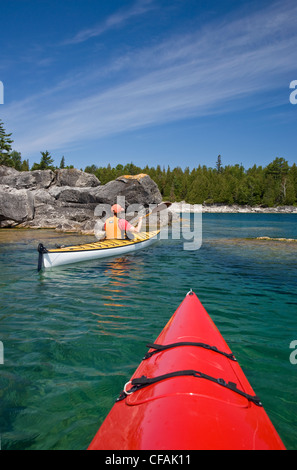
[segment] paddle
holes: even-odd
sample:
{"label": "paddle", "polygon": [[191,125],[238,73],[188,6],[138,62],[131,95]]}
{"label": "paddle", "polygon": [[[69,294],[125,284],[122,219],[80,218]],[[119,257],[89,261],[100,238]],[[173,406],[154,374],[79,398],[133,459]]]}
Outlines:
{"label": "paddle", "polygon": [[138,217],[134,222],[133,220],[133,225],[136,225],[139,221],[141,218],[145,218],[153,214],[158,213],[164,210],[169,208],[172,204],[171,202],[167,201],[161,203],[156,206],[146,214],[143,216]]}

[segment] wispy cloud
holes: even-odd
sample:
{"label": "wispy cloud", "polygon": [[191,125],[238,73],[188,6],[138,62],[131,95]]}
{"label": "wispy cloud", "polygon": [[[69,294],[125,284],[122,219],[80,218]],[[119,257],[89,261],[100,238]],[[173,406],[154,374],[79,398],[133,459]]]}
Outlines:
{"label": "wispy cloud", "polygon": [[[173,36],[161,43],[150,48],[136,50],[112,63],[107,63],[91,73],[84,71],[67,79],[44,92],[6,108],[7,117],[18,130],[16,143],[25,154],[47,148],[51,150],[62,149],[87,140],[93,140],[118,133],[195,117],[200,117],[229,112],[236,109],[264,105],[259,93],[277,89],[282,84],[285,75],[296,69],[297,34],[295,20],[297,12],[297,4],[289,2],[276,4],[245,17],[239,16],[231,21],[223,20],[205,26],[202,30],[181,36]],[[107,81],[112,76],[113,80]]]}
{"label": "wispy cloud", "polygon": [[65,40],[64,45],[72,45],[84,42],[92,38],[100,36],[106,32],[111,29],[117,28],[124,25],[130,20],[136,17],[144,14],[153,8],[153,0],[138,0],[131,7],[126,9],[122,9],[111,15],[103,22],[99,23],[92,27],[84,29],[75,34],[72,38]]}

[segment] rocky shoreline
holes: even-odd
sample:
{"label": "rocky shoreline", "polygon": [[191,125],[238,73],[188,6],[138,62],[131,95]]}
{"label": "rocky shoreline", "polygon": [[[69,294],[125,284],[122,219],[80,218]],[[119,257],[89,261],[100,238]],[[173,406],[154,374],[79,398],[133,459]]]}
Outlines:
{"label": "rocky shoreline", "polygon": [[184,202],[177,202],[173,203],[170,209],[172,212],[187,213],[192,212],[201,213],[266,213],[270,214],[274,213],[283,214],[297,214],[297,206],[281,206],[273,207],[251,206],[228,205],[222,204],[214,204],[210,205],[206,204],[198,205],[191,205]]}
{"label": "rocky shoreline", "polygon": [[[132,176],[124,175],[104,185],[93,175],[76,169],[42,170],[20,172],[12,168],[0,166],[0,228],[37,228],[53,229],[63,232],[78,232],[86,234],[94,234],[98,225],[102,227],[104,220],[111,215],[110,208],[112,204],[118,202],[117,197],[122,198],[126,208],[134,204],[145,206],[162,203],[162,196],[156,183],[146,174]],[[289,206],[271,208],[216,204],[212,205],[191,205],[184,202],[174,202],[170,208],[169,213],[165,218],[168,222],[181,213],[193,212],[212,213],[297,213],[297,207]]]}
{"label": "rocky shoreline", "polygon": [[148,175],[122,176],[104,185],[93,175],[76,169],[42,170],[19,172],[12,168],[0,166],[0,228],[46,228],[66,232],[78,232],[86,234],[93,234],[98,223],[111,215],[110,206],[117,202],[118,197],[122,199],[127,207],[133,204],[145,205],[162,203],[162,197],[157,185]]}

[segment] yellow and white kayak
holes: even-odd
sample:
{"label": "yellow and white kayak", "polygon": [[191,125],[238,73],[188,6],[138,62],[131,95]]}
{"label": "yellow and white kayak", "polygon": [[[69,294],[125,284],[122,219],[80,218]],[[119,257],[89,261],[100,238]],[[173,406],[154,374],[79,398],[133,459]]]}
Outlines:
{"label": "yellow and white kayak", "polygon": [[53,267],[102,258],[125,255],[145,248],[157,241],[160,230],[145,233],[143,232],[135,235],[133,240],[127,239],[120,239],[106,240],[80,245],[56,248],[54,249],[46,249],[41,242],[38,246],[39,257],[38,264],[38,271],[44,268]]}

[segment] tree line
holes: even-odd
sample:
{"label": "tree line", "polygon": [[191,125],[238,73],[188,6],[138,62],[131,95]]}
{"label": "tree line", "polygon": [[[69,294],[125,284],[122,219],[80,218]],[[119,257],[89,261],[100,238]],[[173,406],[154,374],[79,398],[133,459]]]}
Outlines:
{"label": "tree line", "polygon": [[265,167],[255,165],[247,170],[240,164],[223,166],[221,156],[219,155],[214,168],[200,165],[192,170],[187,166],[184,170],[180,167],[170,168],[160,167],[138,167],[132,163],[125,165],[98,167],[94,165],[86,167],[85,171],[96,175],[103,185],[123,174],[131,174],[146,173],[156,182],[164,199],[172,201],[185,201],[191,204],[207,204],[248,205],[252,206],[259,205],[271,207],[278,205],[297,205],[297,167],[295,163],[290,167],[288,163],[284,158],[278,157]]}
{"label": "tree line", "polygon": [[[125,165],[119,164],[114,167],[110,165],[98,167],[94,164],[86,167],[84,171],[95,175],[103,185],[125,174],[134,175],[141,173],[148,174],[157,184],[164,200],[177,201],[185,201],[191,204],[233,204],[254,206],[259,205],[270,207],[278,205],[297,205],[297,167],[295,162],[291,167],[283,157],[277,157],[265,167],[255,165],[247,170],[240,164],[224,166],[220,154],[214,167],[209,167],[205,165],[199,165],[194,169],[177,167],[173,168],[158,165],[154,167],[145,166],[144,168],[131,163]],[[48,151],[42,152],[40,162],[34,163],[30,169],[28,160],[23,161],[19,152],[13,151],[11,146],[13,142],[11,135],[6,133],[2,123],[0,120],[0,164],[13,167],[20,171],[55,169],[54,160]],[[59,168],[73,168],[73,165],[65,166],[65,158],[62,156]]]}

